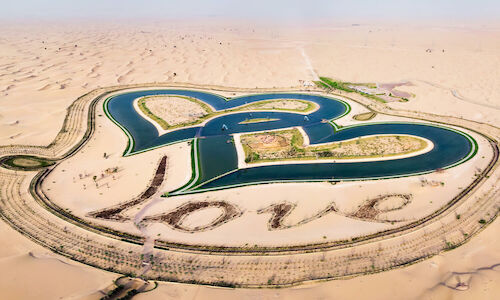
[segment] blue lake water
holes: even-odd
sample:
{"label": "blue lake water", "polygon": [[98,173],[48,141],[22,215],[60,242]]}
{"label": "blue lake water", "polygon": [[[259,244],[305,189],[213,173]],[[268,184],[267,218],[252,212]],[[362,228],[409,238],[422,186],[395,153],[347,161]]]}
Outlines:
{"label": "blue lake water", "polygon": [[[418,173],[430,172],[439,168],[446,168],[469,157],[474,144],[466,134],[447,128],[418,123],[394,123],[372,124],[342,128],[338,130],[324,120],[331,120],[340,117],[349,111],[349,106],[342,101],[316,95],[289,93],[263,94],[240,97],[228,100],[218,95],[197,91],[177,90],[157,90],[130,92],[112,97],[106,104],[111,117],[129,132],[134,141],[127,154],[129,155],[152,148],[189,139],[198,138],[199,176],[197,182],[190,189],[197,192],[206,189],[215,189],[246,184],[286,181],[329,180],[349,180],[373,178],[384,178],[392,176],[405,176]],[[308,136],[311,144],[341,141],[362,136],[381,134],[406,134],[423,137],[434,142],[434,148],[429,152],[413,157],[384,161],[340,163],[308,163],[266,166],[238,169],[237,156],[231,134],[294,127],[301,126]],[[236,107],[258,101],[276,99],[300,99],[317,103],[320,108],[314,112],[308,114],[306,119],[303,114],[274,111],[243,112],[221,115],[209,121],[205,125],[175,130],[159,137],[155,127],[136,112],[132,104],[136,98],[150,95],[181,95],[196,98],[210,105],[218,111]],[[245,124],[238,123],[250,118],[272,118],[276,121]]]}

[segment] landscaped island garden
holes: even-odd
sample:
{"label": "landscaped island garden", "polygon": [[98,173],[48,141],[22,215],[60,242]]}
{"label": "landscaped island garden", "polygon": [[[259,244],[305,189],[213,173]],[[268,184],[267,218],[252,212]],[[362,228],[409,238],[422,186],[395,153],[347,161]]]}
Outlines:
{"label": "landscaped island garden", "polygon": [[213,113],[213,109],[204,103],[193,98],[180,96],[151,96],[149,97],[143,97],[138,100],[139,107],[144,114],[159,124],[164,129],[170,129],[197,124],[205,117]]}
{"label": "landscaped island garden", "polygon": [[[311,112],[318,107],[312,102],[295,99],[282,99],[261,101],[236,108],[219,111],[216,111],[204,102],[192,97],[173,95],[174,96],[162,95],[148,96],[139,98],[137,103],[141,112],[158,124],[165,130],[167,130],[199,124],[206,120],[223,114],[244,111],[268,111],[270,110],[306,113]],[[253,118],[241,122],[241,124],[268,121],[272,118]]]}
{"label": "landscaped island garden", "polygon": [[324,159],[350,159],[365,158],[386,157],[407,154],[425,149],[428,146],[426,140],[411,136],[392,135],[388,136],[384,135],[371,137],[359,137],[355,139],[342,142],[335,142],[324,145],[316,146],[310,146],[304,145],[304,139],[302,134],[299,130],[295,129],[249,134],[242,135],[240,139],[245,153],[245,162],[250,163],[301,159],[305,160]]}

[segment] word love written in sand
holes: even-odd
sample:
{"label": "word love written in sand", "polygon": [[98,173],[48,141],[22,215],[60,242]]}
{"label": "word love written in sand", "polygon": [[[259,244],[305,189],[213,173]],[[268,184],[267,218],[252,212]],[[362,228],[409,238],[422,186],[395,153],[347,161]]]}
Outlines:
{"label": "word love written in sand", "polygon": [[[162,223],[168,225],[177,230],[187,232],[199,232],[213,229],[243,215],[243,212],[235,205],[225,201],[197,201],[184,203],[168,213],[163,213],[152,216],[147,216],[138,223],[139,226],[146,226],[153,223]],[[385,222],[397,222],[400,220],[391,220],[378,218],[381,213],[402,209],[411,202],[412,194],[389,194],[366,200],[353,212],[340,212],[333,201],[324,209],[311,217],[302,220],[294,224],[284,224],[284,220],[292,211],[297,205],[285,201],[271,205],[263,209],[258,210],[257,214],[268,213],[272,215],[268,221],[268,230],[274,230],[285,229],[302,225],[308,223],[325,215],[333,212],[348,217],[366,221]],[[167,165],[167,156],[163,156],[160,160],[154,176],[150,184],[146,191],[136,198],[124,203],[97,211],[89,213],[87,216],[98,219],[108,220],[122,222],[131,221],[131,218],[125,214],[125,212],[145,202],[153,196],[157,192],[163,181]],[[183,222],[190,214],[210,208],[220,209],[222,213],[216,217],[209,220],[203,225],[192,227],[185,226]]]}
{"label": "word love written in sand", "polygon": [[[176,230],[194,233],[213,229],[237,218],[242,216],[243,212],[235,205],[225,201],[195,201],[185,203],[168,212],[146,217],[141,220],[138,224],[140,226],[146,226],[153,223],[162,223],[168,225]],[[397,222],[400,220],[383,220],[378,218],[378,214],[404,208],[411,200],[411,195],[407,194],[390,194],[367,200],[354,212],[346,213],[340,212],[336,207],[333,201],[324,209],[312,216],[304,219],[294,224],[285,224],[285,219],[292,212],[296,205],[285,201],[271,205],[263,209],[258,210],[256,214],[262,214],[269,213],[271,216],[268,221],[268,230],[280,230],[300,226],[322,217],[330,213],[336,213],[341,215],[366,221],[385,222]],[[205,220],[205,224],[194,227],[188,227],[183,224],[185,219],[191,214],[210,208],[215,208],[222,211],[218,216],[209,218]],[[90,215],[96,218],[119,221],[131,220],[121,214],[122,210],[114,208],[110,208],[104,214],[102,211],[98,214]],[[398,202],[397,206],[391,205],[392,206],[385,205],[385,202]],[[136,204],[132,204],[127,210]]]}

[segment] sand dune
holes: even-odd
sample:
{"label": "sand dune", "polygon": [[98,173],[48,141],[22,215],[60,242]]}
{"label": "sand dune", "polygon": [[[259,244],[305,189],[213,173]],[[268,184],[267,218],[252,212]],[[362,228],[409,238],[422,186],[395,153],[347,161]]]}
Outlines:
{"label": "sand dune", "polygon": [[[0,268],[2,272],[0,279],[0,285],[3,299],[52,299],[56,298],[73,299],[80,299],[89,295],[98,294],[99,290],[110,284],[117,275],[96,270],[84,265],[75,263],[50,252],[27,239],[21,236],[2,221],[0,225],[0,231],[2,238],[10,242],[2,243],[0,250]],[[101,297],[94,297],[89,299],[98,299]]]}
{"label": "sand dune", "polygon": [[12,85],[7,86],[3,91],[4,92],[8,91],[16,86],[17,85],[10,84]]}
{"label": "sand dune", "polygon": [[47,84],[42,87],[37,90],[39,91],[43,91],[51,88],[52,84]]}
{"label": "sand dune", "polygon": [[117,78],[117,82],[120,83],[128,82],[127,80],[127,76],[133,73],[135,70],[136,69],[132,68],[122,75],[121,75]]}
{"label": "sand dune", "polygon": [[[3,273],[0,283],[5,299],[49,299],[56,294],[63,298],[68,297],[85,296],[93,293],[97,290],[109,284],[114,276],[106,274],[97,274],[92,270],[65,262],[55,258],[39,256],[35,256],[30,253],[21,256],[5,258],[0,261]],[[21,285],[17,286],[11,284],[20,280],[22,280],[30,283],[30,290]],[[46,273],[50,269],[50,276]]]}

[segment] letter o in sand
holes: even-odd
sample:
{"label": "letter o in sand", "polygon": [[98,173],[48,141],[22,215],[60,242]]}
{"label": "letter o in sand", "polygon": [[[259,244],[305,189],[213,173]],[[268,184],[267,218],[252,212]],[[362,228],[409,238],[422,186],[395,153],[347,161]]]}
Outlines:
{"label": "letter o in sand", "polygon": [[[179,206],[169,213],[145,217],[138,225],[145,225],[153,223],[161,222],[166,224],[177,230],[188,232],[198,232],[212,229],[240,216],[242,213],[236,206],[224,201],[202,201],[198,202],[188,202]],[[209,208],[219,208],[224,212],[211,222],[202,226],[198,226],[193,228],[190,228],[183,226],[184,219],[190,214],[196,211],[202,210]]]}

